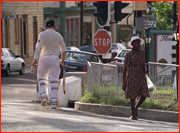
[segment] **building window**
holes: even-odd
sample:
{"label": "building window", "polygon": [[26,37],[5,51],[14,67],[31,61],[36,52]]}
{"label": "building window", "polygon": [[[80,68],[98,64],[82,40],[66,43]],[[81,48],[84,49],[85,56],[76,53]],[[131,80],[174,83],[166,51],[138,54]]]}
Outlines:
{"label": "building window", "polygon": [[80,35],[79,26],[80,18],[70,18],[66,19],[66,45],[69,46],[74,46],[79,47],[79,41]]}
{"label": "building window", "polygon": [[83,45],[88,45],[92,44],[92,23],[90,22],[84,22],[83,27]]}
{"label": "building window", "polygon": [[18,23],[19,25],[18,20],[18,16],[15,20],[14,18],[14,24],[15,38],[15,43],[18,43],[19,39],[19,30],[18,27],[19,27]]}

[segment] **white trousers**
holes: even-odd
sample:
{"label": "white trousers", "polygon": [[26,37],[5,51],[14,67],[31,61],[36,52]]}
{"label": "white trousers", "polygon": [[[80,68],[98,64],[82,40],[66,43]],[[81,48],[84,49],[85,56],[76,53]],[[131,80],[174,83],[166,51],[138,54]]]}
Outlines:
{"label": "white trousers", "polygon": [[61,72],[60,65],[60,60],[58,56],[56,55],[51,55],[49,56],[41,56],[39,60],[38,69],[38,71],[37,76],[39,81],[40,87],[40,94],[41,96],[46,95],[46,94],[48,90],[48,79],[49,79],[51,86],[51,99],[57,99],[58,97],[58,92],[59,80],[60,70]]}

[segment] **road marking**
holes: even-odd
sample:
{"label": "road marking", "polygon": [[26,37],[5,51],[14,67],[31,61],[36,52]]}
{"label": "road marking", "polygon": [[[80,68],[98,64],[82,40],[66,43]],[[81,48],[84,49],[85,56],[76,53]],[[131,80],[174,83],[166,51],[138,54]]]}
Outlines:
{"label": "road marking", "polygon": [[37,115],[41,116],[39,115],[44,116],[48,116],[48,118],[51,114],[51,116],[56,118],[63,119],[67,120],[67,119],[71,120],[80,121],[84,121],[82,119],[72,118],[67,117],[63,117],[58,114],[50,113],[43,112],[39,113],[38,111],[38,113],[34,112],[27,112],[25,113],[33,115]]}
{"label": "road marking", "polygon": [[25,112],[28,114],[36,115],[40,115],[40,114],[32,112]]}
{"label": "road marking", "polygon": [[138,129],[144,129],[146,128],[137,127],[125,125],[120,125],[116,124],[114,125],[127,128]]}
{"label": "road marking", "polygon": [[68,108],[60,107],[60,109],[73,111],[75,109],[73,108]]}

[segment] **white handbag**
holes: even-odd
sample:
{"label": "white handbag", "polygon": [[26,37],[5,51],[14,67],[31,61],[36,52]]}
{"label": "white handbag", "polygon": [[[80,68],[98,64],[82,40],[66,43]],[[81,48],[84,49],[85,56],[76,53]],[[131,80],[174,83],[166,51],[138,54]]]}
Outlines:
{"label": "white handbag", "polygon": [[31,75],[34,76],[37,74],[37,66],[31,66]]}
{"label": "white handbag", "polygon": [[157,89],[155,87],[154,85],[148,76],[146,74],[146,79],[148,87],[149,92],[151,92]]}

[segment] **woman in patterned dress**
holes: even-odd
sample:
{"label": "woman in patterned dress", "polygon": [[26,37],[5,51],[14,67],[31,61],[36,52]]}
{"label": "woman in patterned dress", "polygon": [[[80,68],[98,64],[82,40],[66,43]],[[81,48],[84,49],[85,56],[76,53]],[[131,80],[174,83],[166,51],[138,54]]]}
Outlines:
{"label": "woman in patterned dress", "polygon": [[[138,119],[137,112],[139,106],[145,101],[146,97],[150,97],[149,93],[145,75],[148,71],[145,71],[145,55],[144,51],[140,50],[140,45],[144,44],[144,40],[139,38],[138,36],[133,36],[129,42],[128,41],[128,46],[133,48],[132,49],[132,50],[126,54],[124,63],[123,78],[123,87],[122,87],[125,92],[125,97],[128,99],[130,99],[131,109],[132,116],[130,118],[134,120],[136,120]],[[141,96],[140,100],[138,102],[136,106],[135,104],[135,100],[137,96]]]}

